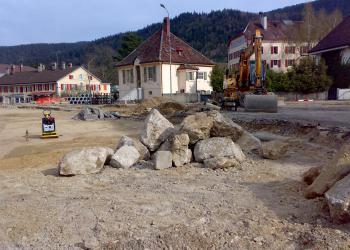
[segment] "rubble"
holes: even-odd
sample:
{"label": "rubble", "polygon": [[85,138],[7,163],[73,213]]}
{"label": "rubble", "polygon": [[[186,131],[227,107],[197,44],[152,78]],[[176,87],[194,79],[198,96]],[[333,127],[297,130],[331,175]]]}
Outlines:
{"label": "rubble", "polygon": [[140,137],[143,144],[148,147],[148,149],[152,152],[156,151],[165,140],[169,137],[174,134],[175,130],[173,124],[172,124],[163,116],[161,114],[158,110],[154,109],[153,109],[148,116],[145,121],[145,125]]}
{"label": "rubble", "polygon": [[234,142],[238,140],[240,138],[244,131],[242,127],[235,123],[231,120],[225,117],[220,113],[217,111],[212,111],[208,113],[208,116],[212,118],[213,120],[213,126],[211,127],[210,134],[211,137],[231,137],[231,138]]}
{"label": "rubble", "polygon": [[188,147],[190,140],[188,134],[177,134],[179,135],[175,135],[172,141],[171,149],[173,162],[174,166],[179,167],[191,162],[192,156],[192,152]]}
{"label": "rubble", "polygon": [[139,152],[136,148],[137,147],[125,145],[118,149],[112,157],[110,163],[111,166],[115,168],[125,168],[123,169],[129,168],[139,161],[141,157],[141,156]]}
{"label": "rubble", "polygon": [[287,151],[288,147],[288,143],[278,140],[271,140],[273,141],[265,142],[262,145],[262,156],[267,159],[276,160],[282,157]]}
{"label": "rubble", "polygon": [[113,119],[119,119],[122,117],[116,112],[103,112],[101,109],[92,107],[87,107],[83,109],[82,109],[79,113],[72,118],[75,120],[82,120],[86,121],[90,120],[94,120]]}
{"label": "rubble", "polygon": [[109,148],[105,147],[95,147],[93,148],[85,148],[78,150],[73,151],[65,155],[60,161],[58,166],[59,174],[63,176],[84,175],[97,173],[101,171],[106,163],[108,163],[109,158],[113,155],[113,150]]}
{"label": "rubble", "polygon": [[157,152],[153,154],[153,158],[154,168],[156,170],[161,170],[169,168],[173,167],[172,166],[172,153],[169,151],[157,151]]}
{"label": "rubble", "polygon": [[210,133],[211,129],[213,126],[213,119],[210,117],[205,113],[196,113],[198,114],[191,115],[185,118],[181,125],[180,126],[180,131],[189,135],[190,140],[190,144],[194,144],[198,142],[200,140],[208,139],[210,137]]}
{"label": "rubble", "polygon": [[235,142],[241,147],[244,152],[250,152],[257,151],[257,154],[261,155],[262,153],[262,144],[260,140],[252,134],[246,131],[244,131],[240,138]]}
{"label": "rubble", "polygon": [[135,147],[138,151],[140,155],[140,160],[148,160],[150,157],[150,153],[147,148],[147,147],[142,144],[139,140],[135,140],[131,138],[126,136],[122,136],[116,148],[116,150],[126,145]]}
{"label": "rubble", "polygon": [[206,168],[217,169],[224,169],[234,167],[239,165],[240,163],[238,160],[233,157],[214,157],[216,158],[212,158],[205,160],[204,161],[204,165]]}
{"label": "rubble", "polygon": [[311,185],[320,174],[322,170],[322,167],[318,166],[320,167],[315,167],[311,168],[302,175],[303,180],[306,184]]}
{"label": "rubble", "polygon": [[325,196],[327,200],[330,211],[331,219],[332,217],[333,222],[338,223],[346,223],[350,222],[350,174],[346,176],[346,177],[339,181],[325,193]]}
{"label": "rubble", "polygon": [[338,181],[345,177],[346,175],[350,174],[350,143],[345,143],[334,158],[330,162],[327,166],[323,167],[320,174],[309,187],[308,186],[305,193],[305,197],[310,199],[322,196]]}
{"label": "rubble", "polygon": [[208,159],[212,158],[223,157],[233,157],[240,162],[242,162],[245,160],[245,156],[240,147],[236,144],[229,138],[217,137],[212,138],[200,141],[196,145],[194,151],[195,160],[198,162],[203,162]]}

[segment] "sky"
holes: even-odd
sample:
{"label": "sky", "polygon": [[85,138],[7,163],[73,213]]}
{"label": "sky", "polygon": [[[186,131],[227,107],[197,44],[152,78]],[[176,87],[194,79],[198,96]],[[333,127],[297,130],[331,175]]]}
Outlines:
{"label": "sky", "polygon": [[212,10],[220,10],[226,8],[236,9],[253,12],[266,11],[300,3],[307,2],[307,0],[0,0],[0,46],[8,46],[21,44],[38,43],[47,43],[89,41],[121,32],[137,30],[153,23],[160,22],[166,14],[165,10],[160,7],[160,3],[164,4],[170,12],[170,16],[174,17],[184,12],[209,12]]}

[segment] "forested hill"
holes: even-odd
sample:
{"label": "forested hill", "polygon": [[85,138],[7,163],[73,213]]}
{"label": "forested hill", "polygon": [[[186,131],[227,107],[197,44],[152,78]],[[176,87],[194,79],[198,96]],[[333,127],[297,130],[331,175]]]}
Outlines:
{"label": "forested hill", "polygon": [[[180,37],[207,56],[217,62],[224,62],[226,59],[227,47],[227,43],[230,37],[245,27],[248,21],[257,17],[257,14],[226,9],[221,11],[214,11],[210,13],[184,13],[172,19],[172,32]],[[38,63],[49,63],[56,60],[57,55],[60,61],[72,62],[75,64],[82,64],[86,63],[86,57],[87,53],[91,52],[93,47],[97,45],[110,47],[116,50],[120,46],[123,33],[88,42],[48,44],[36,44],[4,47],[0,47],[0,63],[19,63],[23,62],[28,65],[34,65]],[[340,9],[344,15],[350,14],[350,0],[319,0],[312,3],[316,11],[324,8],[327,12],[331,12],[336,8]],[[297,5],[271,11],[267,13],[270,18],[277,19],[287,19],[300,20],[302,15],[304,4]],[[160,27],[160,24],[153,24],[135,32],[144,39],[148,37]]]}

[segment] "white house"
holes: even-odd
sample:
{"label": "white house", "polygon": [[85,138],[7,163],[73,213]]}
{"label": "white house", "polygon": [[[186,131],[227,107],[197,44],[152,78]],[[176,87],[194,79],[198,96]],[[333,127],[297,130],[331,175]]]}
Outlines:
{"label": "white house", "polygon": [[[196,93],[200,91],[211,92],[212,88],[210,84],[210,77],[214,63],[188,44],[170,32],[170,26],[169,19],[165,18],[162,28],[150,37],[135,50],[120,62],[117,64],[117,68],[119,76],[119,94],[121,100],[133,100],[178,93]],[[171,43],[171,63],[170,65],[169,35]]]}
{"label": "white house", "polygon": [[[239,68],[240,53],[245,49],[246,49],[251,42],[252,37],[255,33],[256,29],[260,30],[263,36],[263,43],[262,60],[266,62],[267,66],[272,70],[285,72],[295,63],[297,63],[300,58],[308,53],[308,48],[307,43],[303,44],[298,44],[291,42],[290,33],[291,27],[301,23],[288,20],[274,21],[268,20],[266,16],[261,15],[259,21],[249,22],[245,29],[230,40],[228,51],[228,66],[231,70]],[[251,60],[254,61],[254,55],[252,55]]]}

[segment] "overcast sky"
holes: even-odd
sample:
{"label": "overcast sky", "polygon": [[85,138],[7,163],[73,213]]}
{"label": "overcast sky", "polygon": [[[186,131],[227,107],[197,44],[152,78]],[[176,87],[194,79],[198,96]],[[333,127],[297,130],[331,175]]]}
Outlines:
{"label": "overcast sky", "polygon": [[161,22],[165,15],[165,11],[159,7],[160,2],[164,3],[170,12],[172,18],[184,12],[207,12],[228,8],[236,9],[253,12],[266,11],[308,1],[306,0],[0,0],[0,45],[13,45],[44,42],[54,43],[63,42],[90,41],[105,36],[127,31],[136,30],[142,28],[147,25],[157,22]]}

